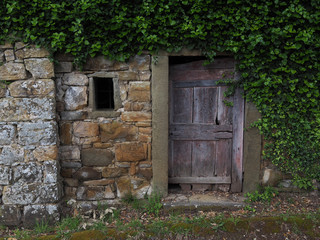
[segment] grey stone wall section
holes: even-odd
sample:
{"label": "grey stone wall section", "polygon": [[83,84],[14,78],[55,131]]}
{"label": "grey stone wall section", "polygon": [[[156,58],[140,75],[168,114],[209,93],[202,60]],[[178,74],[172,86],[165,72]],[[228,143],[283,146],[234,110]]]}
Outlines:
{"label": "grey stone wall section", "polygon": [[169,91],[169,60],[167,56],[157,56],[157,63],[152,63],[152,110],[153,108],[152,115],[153,122],[152,127],[152,154],[153,176],[153,191],[157,191],[166,196],[168,192],[168,134],[169,108],[168,104],[169,96],[168,97]]}
{"label": "grey stone wall section", "polygon": [[3,124],[0,123],[0,145],[8,145],[12,143],[14,139],[16,131],[15,127],[13,125]]}
{"label": "grey stone wall section", "polygon": [[261,159],[262,138],[258,129],[256,128],[250,128],[251,124],[261,118],[260,114],[253,103],[247,102],[245,106],[245,116],[244,147],[244,174],[243,191],[244,193],[249,192],[256,190],[259,184],[259,175],[260,171]]}
{"label": "grey stone wall section", "polygon": [[57,126],[56,122],[46,122],[32,123],[28,122],[24,123],[24,122],[18,124],[18,140],[19,144],[26,146],[34,145],[38,145],[39,144],[43,146],[52,145],[56,145],[57,143]]}

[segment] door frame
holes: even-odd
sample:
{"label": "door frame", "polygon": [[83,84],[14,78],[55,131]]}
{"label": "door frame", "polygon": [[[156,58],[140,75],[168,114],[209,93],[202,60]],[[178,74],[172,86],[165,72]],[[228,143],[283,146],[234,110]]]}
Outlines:
{"label": "door frame", "polygon": [[[178,53],[173,53],[161,52],[156,56],[152,56],[152,86],[151,90],[152,100],[152,163],[153,177],[152,186],[154,191],[165,196],[168,194],[168,162],[169,146],[168,142],[169,136],[169,56],[202,56],[200,51],[193,50],[191,51],[185,49]],[[243,132],[244,138],[242,155],[243,153],[243,161],[239,167],[238,171],[241,176],[242,190],[240,186],[240,191],[247,192],[256,189],[259,183],[260,164],[261,154],[261,136],[257,128],[253,128]],[[260,118],[260,116],[253,104],[245,102],[244,107],[244,128],[248,128],[252,123]],[[231,56],[227,54],[218,54],[221,56]],[[239,187],[238,189],[234,192],[239,192]]]}

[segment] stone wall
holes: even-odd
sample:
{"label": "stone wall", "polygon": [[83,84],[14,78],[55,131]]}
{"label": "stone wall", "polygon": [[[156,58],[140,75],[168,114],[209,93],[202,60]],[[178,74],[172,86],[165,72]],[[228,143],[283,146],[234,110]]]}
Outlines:
{"label": "stone wall", "polygon": [[[65,199],[75,199],[79,208],[84,208],[104,202],[113,203],[127,194],[132,194],[141,199],[151,191],[152,170],[151,165],[151,106],[150,81],[151,73],[150,69],[151,59],[149,55],[136,56],[126,63],[112,62],[100,56],[89,60],[81,71],[75,70],[72,65],[72,58],[66,55],[58,55],[54,58],[60,62],[55,67],[57,95],[57,110],[59,118],[60,140],[59,151],[62,169],[61,173],[64,183]],[[93,98],[94,92],[89,85],[96,76],[112,76],[118,79],[114,90],[119,92],[119,101],[117,109],[108,113],[103,111],[95,112],[88,99]]]}
{"label": "stone wall", "polygon": [[55,221],[59,219],[59,202],[62,196],[62,186],[59,179],[58,142],[58,126],[56,118],[55,84],[52,79],[54,75],[53,64],[48,60],[49,53],[43,49],[39,49],[33,46],[27,46],[17,42],[14,46],[10,44],[0,45],[0,225],[18,225],[22,223],[26,226],[30,226],[40,220]]}

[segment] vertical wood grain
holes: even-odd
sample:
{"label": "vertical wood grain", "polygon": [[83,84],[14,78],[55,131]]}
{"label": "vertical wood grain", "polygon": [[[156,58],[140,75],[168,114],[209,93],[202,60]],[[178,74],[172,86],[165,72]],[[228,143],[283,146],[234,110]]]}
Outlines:
{"label": "vertical wood grain", "polygon": [[217,88],[215,87],[198,87],[194,88],[194,105],[193,122],[196,123],[210,123],[215,124],[217,115]]}

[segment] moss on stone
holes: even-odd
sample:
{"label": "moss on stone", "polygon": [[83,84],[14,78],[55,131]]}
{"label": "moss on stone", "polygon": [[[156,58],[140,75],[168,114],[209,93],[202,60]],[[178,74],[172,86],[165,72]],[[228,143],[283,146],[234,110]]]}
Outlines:
{"label": "moss on stone", "polygon": [[86,230],[88,231],[77,232],[73,234],[72,235],[70,239],[71,240],[100,240],[107,239],[107,236],[100,231],[96,230]]}

